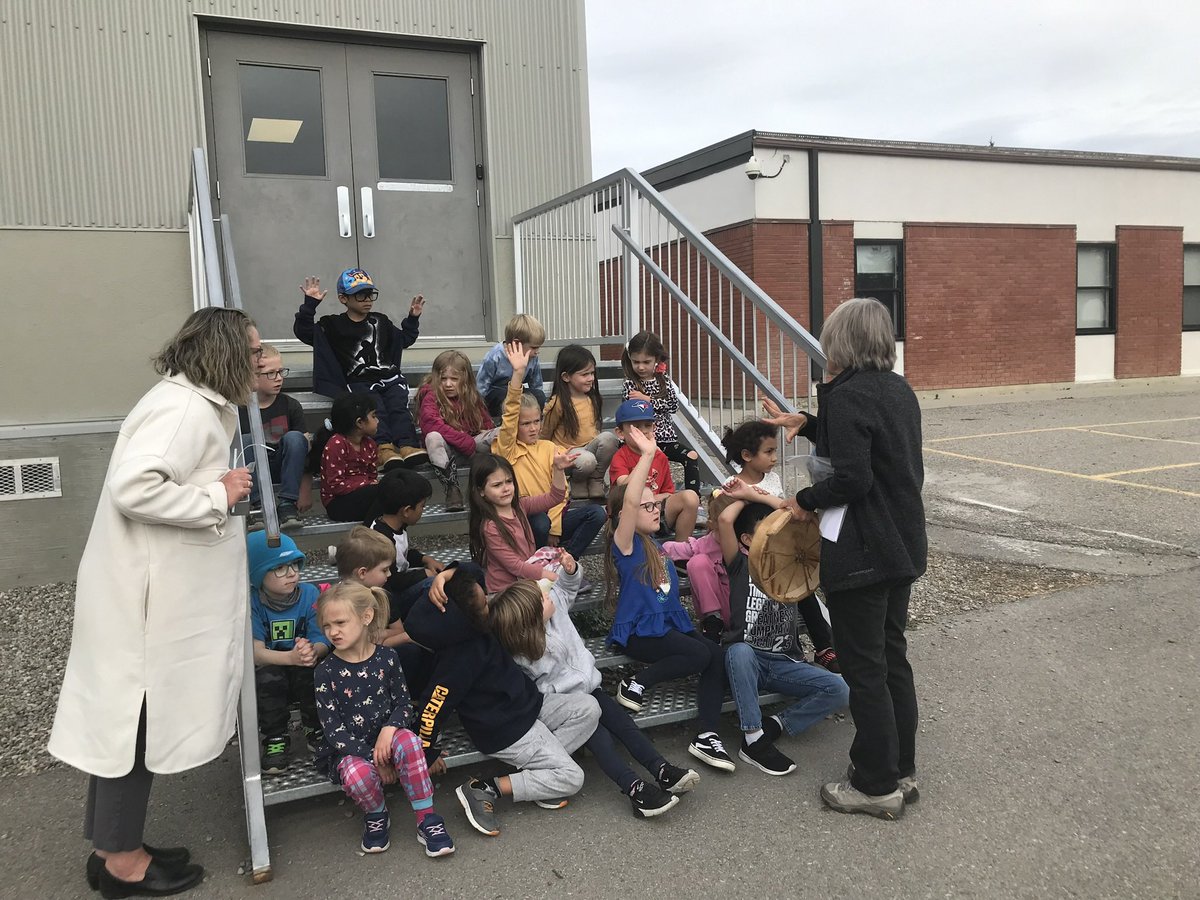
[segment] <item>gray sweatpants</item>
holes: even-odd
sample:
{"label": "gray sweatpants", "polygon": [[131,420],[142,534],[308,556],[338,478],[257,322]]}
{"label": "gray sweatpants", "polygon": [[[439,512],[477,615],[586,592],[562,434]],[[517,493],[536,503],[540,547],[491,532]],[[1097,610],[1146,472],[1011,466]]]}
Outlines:
{"label": "gray sweatpants", "polygon": [[584,772],[569,756],[587,741],[595,731],[600,717],[599,705],[590,694],[581,693],[553,694],[545,694],[539,717],[528,732],[512,745],[490,755],[519,769],[510,776],[513,801],[549,800],[572,796],[580,790],[584,781]]}

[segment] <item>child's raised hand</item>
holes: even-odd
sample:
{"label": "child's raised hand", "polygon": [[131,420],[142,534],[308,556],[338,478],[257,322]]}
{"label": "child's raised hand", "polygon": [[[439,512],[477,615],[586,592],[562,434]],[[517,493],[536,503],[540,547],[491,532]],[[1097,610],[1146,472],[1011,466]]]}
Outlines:
{"label": "child's raised hand", "polygon": [[515,372],[524,372],[527,368],[531,353],[520,341],[513,341],[504,343],[504,352],[510,364]]}
{"label": "child's raised hand", "polygon": [[308,297],[316,299],[319,304],[327,294],[327,291],[321,290],[319,277],[313,276],[306,276],[302,288],[304,295]]}
{"label": "child's raised hand", "polygon": [[580,451],[567,451],[556,448],[553,459],[553,464],[556,469],[565,470],[574,465],[580,455]]}
{"label": "child's raised hand", "polygon": [[568,552],[563,550],[560,555],[560,564],[565,572],[569,575],[574,575],[577,570],[578,564],[574,557]]}
{"label": "child's raised hand", "polygon": [[410,306],[409,315],[413,317],[418,317],[422,314],[426,300],[422,295],[418,295],[412,299]]}
{"label": "child's raised hand", "polygon": [[652,398],[646,394],[640,391],[633,390],[630,391],[628,399],[640,400],[653,403]]}
{"label": "child's raised hand", "polygon": [[641,455],[653,455],[658,449],[654,438],[646,435],[638,428],[631,426],[627,426],[624,431],[624,436],[625,442],[632,450]]}

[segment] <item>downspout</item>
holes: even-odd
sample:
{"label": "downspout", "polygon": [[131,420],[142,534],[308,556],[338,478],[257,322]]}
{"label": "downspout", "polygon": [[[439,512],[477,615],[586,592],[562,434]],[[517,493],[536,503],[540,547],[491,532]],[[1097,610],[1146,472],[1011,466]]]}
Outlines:
{"label": "downspout", "polygon": [[[808,209],[809,267],[810,319],[809,330],[811,334],[819,338],[823,324],[824,315],[823,276],[823,232],[820,215],[818,150],[814,147],[807,150],[808,188],[809,210]],[[820,379],[822,371],[814,360],[810,365],[811,377],[814,382]]]}

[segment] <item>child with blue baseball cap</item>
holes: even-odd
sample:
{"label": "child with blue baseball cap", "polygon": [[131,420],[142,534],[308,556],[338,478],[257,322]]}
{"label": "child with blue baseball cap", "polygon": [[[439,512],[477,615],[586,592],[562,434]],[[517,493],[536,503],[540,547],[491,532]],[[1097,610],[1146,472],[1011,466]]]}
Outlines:
{"label": "child with blue baseball cap", "polygon": [[428,460],[427,452],[421,448],[409,407],[409,389],[401,369],[403,351],[416,341],[425,300],[421,294],[412,299],[408,314],[397,327],[386,315],[372,309],[380,294],[370,274],[360,268],[344,269],[337,281],[337,296],[346,311],[315,320],[316,308],[328,293],[320,288],[320,278],[306,276],[303,286],[304,299],[296,314],[293,331],[297,338],[314,348],[313,361],[314,388],[317,392],[333,398],[347,392],[372,394],[380,426],[377,433],[379,470],[401,465],[411,468]]}
{"label": "child with blue baseball cap", "polygon": [[[629,431],[634,428],[656,447],[645,485],[653,494],[660,507],[660,534],[674,528],[676,541],[686,541],[695,530],[699,509],[699,494],[694,490],[676,491],[667,456],[655,443],[655,411],[651,402],[641,399],[627,399],[621,403],[616,412],[616,433],[624,442]],[[611,485],[624,484],[638,463],[641,455],[623,443],[613,456],[609,471]]]}
{"label": "child with blue baseball cap", "polygon": [[287,769],[290,755],[288,728],[290,703],[297,703],[310,752],[315,752],[322,742],[314,692],[314,667],[328,654],[330,647],[318,621],[316,602],[320,593],[316,585],[299,582],[305,557],[290,537],[281,534],[279,548],[268,547],[265,531],[248,535],[248,563],[251,585],[251,619],[259,728],[262,739],[261,763],[263,774],[279,774]]}

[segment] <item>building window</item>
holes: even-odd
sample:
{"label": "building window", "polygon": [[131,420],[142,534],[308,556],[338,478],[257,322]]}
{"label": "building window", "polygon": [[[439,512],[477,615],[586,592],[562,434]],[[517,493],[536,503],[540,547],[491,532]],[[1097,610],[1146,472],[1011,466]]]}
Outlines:
{"label": "building window", "polygon": [[1082,244],[1077,246],[1077,334],[1098,334],[1113,333],[1115,329],[1115,268],[1116,254],[1114,244]]}
{"label": "building window", "polygon": [[1200,330],[1200,245],[1184,245],[1183,311],[1182,330]]}
{"label": "building window", "polygon": [[855,241],[855,296],[876,298],[888,308],[892,316],[896,338],[901,341],[904,336],[903,253],[903,241]]}

